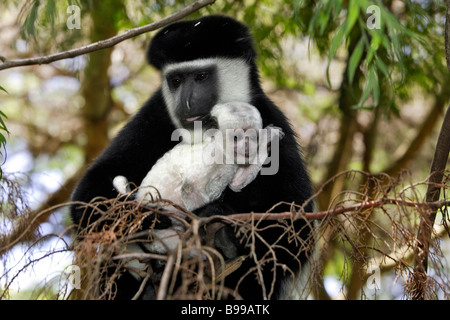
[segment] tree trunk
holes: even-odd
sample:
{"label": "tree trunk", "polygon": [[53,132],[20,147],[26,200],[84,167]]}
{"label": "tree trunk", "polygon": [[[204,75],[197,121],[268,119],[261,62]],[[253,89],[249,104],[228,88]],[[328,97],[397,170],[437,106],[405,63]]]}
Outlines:
{"label": "tree trunk", "polygon": [[[438,208],[430,207],[427,211],[422,214],[417,235],[417,243],[414,252],[414,282],[412,288],[412,299],[425,300],[427,276],[428,258],[432,232]],[[449,155],[450,149],[450,106],[447,110],[438,139],[434,156],[431,167],[429,182],[426,195],[426,202],[439,201],[442,179]]]}
{"label": "tree trunk", "polygon": [[[359,33],[352,32],[350,43],[348,49],[348,55],[347,64],[343,74],[343,78],[340,90],[339,104],[339,108],[342,112],[341,116],[339,136],[339,140],[335,148],[333,157],[328,165],[328,168],[324,182],[328,181],[339,173],[346,170],[348,164],[352,158],[353,150],[353,138],[358,129],[356,116],[358,112],[351,107],[358,103],[358,97],[360,97],[361,90],[359,86],[359,82],[362,74],[358,67],[354,76],[353,84],[350,85],[348,78],[348,69],[350,56],[354,49],[359,39]],[[328,209],[331,200],[342,190],[344,179],[339,178],[324,187],[322,192],[318,196],[317,202],[320,209],[324,210]]]}
{"label": "tree trunk", "polygon": [[388,168],[382,171],[392,177],[396,176],[402,169],[406,168],[408,164],[414,157],[426,141],[432,132],[435,126],[437,121],[442,113],[444,107],[442,99],[440,97],[436,97],[436,100],[433,106],[428,115],[422,124],[416,135],[403,155],[392,165]]}
{"label": "tree trunk", "polygon": [[[111,64],[111,55],[113,48],[110,48],[94,52],[89,55],[89,62],[85,70],[82,89],[82,96],[86,99],[82,112],[86,137],[85,154],[85,159],[87,163],[93,160],[103,149],[109,143],[108,130],[108,123],[107,118],[112,106],[111,91],[111,86],[109,81],[108,70]],[[94,42],[114,36],[118,32],[114,22],[114,18],[118,13],[125,9],[121,0],[114,0],[112,1],[91,1],[85,6],[91,9],[92,24],[89,37],[90,42]]]}
{"label": "tree trunk", "polygon": [[[425,299],[426,294],[428,258],[432,232],[438,208],[429,207],[431,208],[421,216],[417,237],[417,243],[414,252],[414,275],[411,293],[413,299],[420,300]],[[448,106],[444,119],[436,146],[435,152],[431,166],[429,182],[426,195],[426,201],[429,202],[437,201],[440,196],[441,185],[444,172],[448,159],[450,151],[450,108]],[[446,4],[445,45],[447,65],[450,72],[450,0],[446,0]]]}

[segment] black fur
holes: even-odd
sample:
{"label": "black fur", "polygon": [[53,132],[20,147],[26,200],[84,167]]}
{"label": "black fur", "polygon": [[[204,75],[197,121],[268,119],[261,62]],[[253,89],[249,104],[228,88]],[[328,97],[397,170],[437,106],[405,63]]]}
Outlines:
{"label": "black fur", "polygon": [[147,58],[150,64],[161,70],[166,64],[213,57],[236,58],[244,58],[248,60],[254,60],[256,53],[253,46],[253,41],[248,29],[246,26],[229,17],[217,15],[211,15],[199,19],[179,22],[168,26],[159,31],[155,36],[152,41],[147,54]]}
{"label": "black fur", "polygon": [[[161,91],[159,89],[142,107],[139,111],[126,125],[86,172],[72,194],[72,200],[88,202],[97,197],[115,198],[118,194],[113,185],[113,179],[118,175],[122,175],[139,186],[142,180],[153,165],[162,155],[175,146],[177,142],[170,139],[172,133],[175,128],[172,123],[166,110]],[[90,217],[84,212],[84,208],[74,205],[71,209],[72,220],[84,228]]]}
{"label": "black fur", "polygon": [[[280,159],[279,170],[276,175],[260,175],[241,192],[235,193],[228,189],[224,193],[222,199],[197,211],[202,215],[213,214],[220,211],[217,207],[224,206],[223,212],[231,213],[264,212],[280,201],[301,204],[312,195],[312,190],[308,174],[302,159],[295,135],[285,116],[273,102],[265,95],[260,86],[258,73],[254,59],[256,55],[248,29],[242,24],[230,18],[221,16],[209,16],[196,20],[179,22],[160,30],[151,43],[148,53],[148,61],[160,70],[168,63],[178,62],[211,57],[242,57],[248,61],[251,69],[251,104],[257,107],[263,119],[263,127],[271,124],[282,128],[285,135],[280,142]],[[125,175],[129,181],[139,185],[146,174],[160,157],[177,143],[170,140],[171,133],[175,129],[169,117],[160,88],[150,98],[111,143],[110,145],[88,170],[74,191],[72,199],[87,202],[98,196],[114,197],[118,194],[113,187],[112,180],[117,175]],[[285,250],[276,250],[278,267],[276,276],[275,293],[271,298],[277,298],[282,280],[293,275],[282,270],[282,264],[297,272],[299,268],[298,258],[302,263],[306,260],[305,253],[299,253],[299,243],[295,241],[288,241],[287,236],[279,240],[283,229],[269,228],[262,234],[267,242],[286,247],[290,253]],[[240,284],[240,295],[246,299],[254,299],[263,298],[261,287],[253,273]],[[234,289],[241,276],[254,266],[253,259],[247,259],[242,267],[226,278],[226,285]],[[263,273],[267,292],[271,289],[273,275],[273,263],[269,262],[264,265]],[[119,293],[131,292],[139,287],[139,283],[129,280],[118,284]],[[303,239],[307,238],[311,231],[309,226],[303,221],[297,221],[295,225]],[[82,221],[82,212],[74,206],[72,210],[72,216],[75,223],[85,223],[86,219]],[[268,250],[262,242],[258,241],[256,249],[257,254],[262,257]],[[289,205],[276,207],[275,212],[289,211]],[[306,211],[312,211],[312,203],[306,206]],[[241,246],[240,253],[245,253],[249,250]],[[122,294],[118,295],[123,298],[128,296]]]}

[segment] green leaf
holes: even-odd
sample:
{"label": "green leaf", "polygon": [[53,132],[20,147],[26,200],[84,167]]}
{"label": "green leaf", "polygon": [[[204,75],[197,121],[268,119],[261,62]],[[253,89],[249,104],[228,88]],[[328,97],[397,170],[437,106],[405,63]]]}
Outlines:
{"label": "green leaf", "polygon": [[333,11],[333,9],[336,16],[337,16],[340,11],[340,1],[327,1],[324,6],[324,8],[320,10],[321,15],[318,18],[319,28],[320,32],[319,33],[321,36],[324,35],[325,30],[329,25],[329,21],[334,18]]}
{"label": "green leaf", "polygon": [[371,64],[373,58],[376,52],[379,48],[379,47],[382,42],[382,37],[385,36],[378,32],[374,32],[373,34],[372,32],[372,37],[370,45],[365,61],[367,64]]}
{"label": "green leaf", "polygon": [[8,118],[1,110],[0,113],[0,129],[4,130],[5,132],[9,133],[8,129],[7,128],[5,123],[4,122],[3,118],[8,119]]}
{"label": "green leaf", "polygon": [[329,53],[329,59],[332,59],[334,56],[337,50],[341,44],[343,39],[345,35],[345,29],[344,31],[345,26],[344,24],[340,26],[337,31],[331,42]]}
{"label": "green leaf", "polygon": [[374,67],[369,70],[369,80],[371,87],[373,102],[375,106],[378,106],[379,104],[380,92],[379,82],[377,74],[375,69]]}
{"label": "green leaf", "polygon": [[391,76],[388,69],[387,65],[382,61],[382,59],[377,56],[376,56],[374,60],[377,67],[384,75],[384,76],[390,80],[391,80]]}
{"label": "green leaf", "polygon": [[364,88],[359,102],[357,106],[355,106],[355,109],[360,109],[364,106],[363,105],[368,98],[370,94],[372,87],[371,89],[371,85],[370,81],[367,81]]}
{"label": "green leaf", "polygon": [[9,131],[7,129],[6,125],[1,117],[0,118],[0,129],[8,133]]}
{"label": "green leaf", "polygon": [[[7,90],[5,89],[1,86],[0,85],[0,90],[3,91],[8,94]],[[1,111],[0,110],[0,112],[1,112]]]}
{"label": "green leaf", "polygon": [[358,19],[360,12],[359,4],[358,1],[352,0],[350,0],[348,7],[348,15],[345,24],[346,24],[345,35],[348,35],[352,29],[354,25]]}
{"label": "green leaf", "polygon": [[32,37],[36,40],[36,30],[35,26],[37,19],[38,15],[38,11],[40,4],[40,0],[35,0],[29,14],[26,18],[24,23],[24,27],[25,34]]}
{"label": "green leaf", "polygon": [[328,86],[331,86],[331,82],[329,76],[329,67],[333,58],[335,55],[337,50],[341,44],[344,38],[345,34],[345,24],[342,24],[338,29],[331,42],[329,53],[327,66],[326,71]]}
{"label": "green leaf", "polygon": [[55,0],[47,0],[45,8],[45,15],[46,23],[47,21],[50,25],[50,26],[52,33],[53,34],[55,30],[55,23],[57,15],[57,10]]}
{"label": "green leaf", "polygon": [[363,53],[364,45],[364,40],[362,37],[357,44],[349,60],[348,71],[348,75],[349,83],[352,84],[356,70],[360,63],[361,58]]}
{"label": "green leaf", "polygon": [[357,106],[353,107],[356,109],[362,109],[364,108],[363,104],[366,102],[370,95],[371,94],[372,94],[373,104],[372,108],[378,106],[380,101],[380,90],[379,81],[375,66],[371,65],[370,67],[369,65],[367,80],[364,88],[359,102]]}
{"label": "green leaf", "polygon": [[317,28],[317,22],[321,13],[322,12],[320,6],[321,6],[320,2],[318,6],[315,11],[314,9],[313,15],[310,21],[308,28],[308,33],[312,36],[314,36],[315,32],[315,31]]}

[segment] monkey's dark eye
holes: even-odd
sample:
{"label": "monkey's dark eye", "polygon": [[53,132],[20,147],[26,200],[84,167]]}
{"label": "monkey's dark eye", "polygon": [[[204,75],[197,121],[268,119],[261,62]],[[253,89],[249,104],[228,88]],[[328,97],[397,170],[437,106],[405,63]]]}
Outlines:
{"label": "monkey's dark eye", "polygon": [[207,72],[201,72],[197,74],[196,75],[195,80],[199,82],[202,81],[206,80],[209,76],[209,73]]}
{"label": "monkey's dark eye", "polygon": [[170,80],[171,86],[175,88],[177,88],[181,85],[181,81],[182,82],[180,78],[176,77],[171,79]]}

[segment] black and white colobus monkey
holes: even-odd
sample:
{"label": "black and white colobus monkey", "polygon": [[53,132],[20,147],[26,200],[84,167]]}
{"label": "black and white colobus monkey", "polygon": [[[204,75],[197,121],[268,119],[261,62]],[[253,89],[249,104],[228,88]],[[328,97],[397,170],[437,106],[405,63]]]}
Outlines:
{"label": "black and white colobus monkey", "polygon": [[[216,200],[220,197],[227,186],[235,192],[239,192],[256,178],[268,156],[269,141],[277,144],[283,134],[280,128],[268,126],[262,130],[262,120],[257,108],[247,103],[237,102],[214,105],[210,115],[217,123],[217,129],[211,129],[203,131],[200,127],[198,141],[188,131],[183,129],[177,132],[183,140],[160,158],[143,179],[139,188],[135,193],[135,199],[140,202],[152,202],[160,196],[164,199],[169,200],[191,212]],[[120,193],[125,194],[131,192],[128,179],[124,176],[116,176],[113,181],[114,186]]]}
{"label": "black and white colobus monkey", "polygon": [[[174,135],[183,138],[181,142],[167,152],[160,158],[143,179],[140,186],[132,195],[137,202],[153,206],[159,197],[169,201],[191,212],[208,204],[218,199],[227,187],[235,192],[239,192],[255,179],[268,157],[268,149],[278,145],[279,140],[284,135],[280,128],[269,126],[263,129],[261,116],[255,107],[245,102],[235,101],[230,103],[218,104],[213,107],[210,115],[217,124],[217,128],[204,130],[199,126],[196,131],[197,137],[192,137],[188,130],[182,129],[175,131]],[[149,252],[165,254],[169,251],[176,250],[179,242],[179,234],[185,231],[183,224],[176,219],[170,218],[172,224],[170,228],[152,230],[155,241],[151,243],[141,244],[141,248]],[[221,249],[224,256],[228,259],[236,258],[237,252],[235,246],[230,246],[228,236],[222,229],[220,235],[216,235],[216,247]],[[121,194],[127,195],[132,191],[128,179],[123,176],[116,176],[113,181],[114,188]],[[145,269],[145,264],[133,262],[133,268]],[[174,211],[178,211],[175,207],[169,208]],[[274,147],[275,151],[279,149]]]}
{"label": "black and white colobus monkey", "polygon": [[[200,215],[226,214],[252,212],[265,212],[280,202],[302,205],[313,194],[309,177],[302,159],[295,135],[287,119],[275,104],[266,96],[261,87],[255,59],[256,55],[252,38],[246,26],[229,17],[213,15],[194,20],[178,22],[164,28],[157,33],[150,44],[147,57],[150,63],[161,72],[162,80],[161,86],[128,123],[86,172],[73,193],[72,200],[88,202],[99,196],[110,198],[117,197],[117,192],[113,186],[113,179],[118,175],[125,175],[129,181],[139,185],[147,173],[160,157],[175,146],[178,141],[171,141],[171,134],[177,128],[194,129],[194,121],[202,121],[205,129],[210,122],[210,112],[214,105],[234,101],[246,102],[256,107],[260,113],[264,127],[271,125],[281,128],[285,135],[280,142],[278,172],[259,176],[239,193],[226,188],[220,199],[195,211]],[[304,241],[292,240],[288,235],[281,237],[286,230],[282,228],[266,228],[260,233],[265,241],[256,240],[254,253],[260,258],[267,258],[267,244],[273,245],[277,260],[271,259],[263,264],[262,279],[254,274],[247,274],[255,265],[254,259],[246,259],[241,267],[225,278],[225,285],[234,290],[239,282],[237,291],[243,299],[284,298],[283,286],[294,278],[307,258],[305,248],[312,229],[305,221],[298,220],[294,222],[297,233]],[[131,298],[137,291],[141,283],[131,275],[123,274],[117,284],[117,298]],[[82,208],[72,206],[72,219],[82,227],[92,218]],[[282,212],[291,210],[289,205],[279,205],[271,212]],[[250,250],[243,245],[237,249],[243,256]],[[312,211],[313,204],[308,202],[305,207],[305,211]],[[246,243],[235,241],[232,245]],[[275,222],[265,222],[262,226]]]}
{"label": "black and white colobus monkey", "polygon": [[[136,201],[143,204],[154,205],[158,198],[169,200],[175,204],[191,212],[208,204],[218,199],[227,187],[238,193],[255,179],[268,157],[268,149],[273,146],[278,146],[279,140],[283,135],[281,129],[273,126],[268,126],[262,130],[262,121],[259,111],[252,105],[240,101],[215,105],[212,109],[210,114],[216,123],[218,128],[204,130],[200,125],[196,130],[197,137],[192,137],[188,130],[182,129],[175,131],[173,135],[183,138],[181,142],[162,156],[143,179],[140,186],[133,194]],[[185,231],[183,224],[175,219],[171,219],[172,224],[171,228],[153,230],[155,241],[149,244],[141,244],[147,252],[167,254],[167,250],[176,250],[179,242],[179,234]],[[221,249],[226,259],[233,259],[237,256],[236,247],[228,245],[229,239],[226,234],[221,231],[221,236],[216,236],[216,246]],[[120,194],[128,194],[132,191],[127,178],[123,176],[116,176],[113,181],[113,185]],[[145,265],[134,263],[133,268],[145,269]],[[176,207],[170,209],[176,212]]]}

